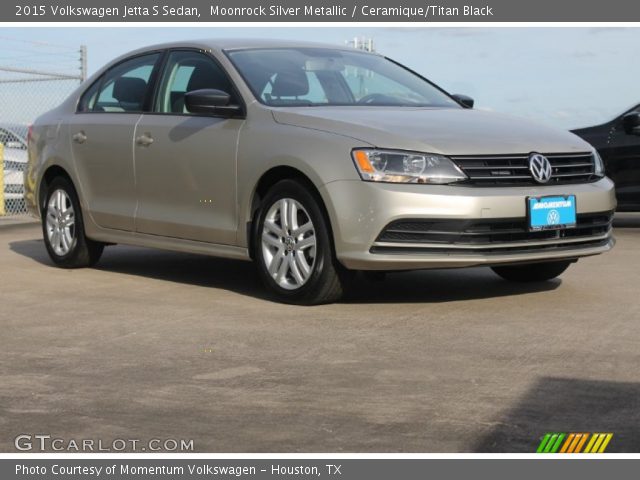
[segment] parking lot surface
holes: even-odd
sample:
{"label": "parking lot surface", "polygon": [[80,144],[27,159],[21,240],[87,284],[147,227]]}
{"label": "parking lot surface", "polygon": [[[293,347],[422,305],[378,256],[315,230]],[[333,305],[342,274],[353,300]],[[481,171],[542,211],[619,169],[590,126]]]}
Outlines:
{"label": "parking lot surface", "polygon": [[533,452],[545,432],[614,432],[608,451],[640,452],[640,216],[626,215],[616,219],[617,246],[611,253],[577,262],[559,280],[540,285],[515,285],[503,281],[486,268],[390,274],[383,283],[359,278],[352,294],[340,304],[304,308],[270,302],[250,263],[124,246],[109,247],[95,269],[65,270],[52,267],[44,248],[38,224],[0,226],[0,452],[15,452],[14,438],[21,434],[47,434],[69,440],[102,439],[107,445],[114,439],[193,439],[195,452]]}

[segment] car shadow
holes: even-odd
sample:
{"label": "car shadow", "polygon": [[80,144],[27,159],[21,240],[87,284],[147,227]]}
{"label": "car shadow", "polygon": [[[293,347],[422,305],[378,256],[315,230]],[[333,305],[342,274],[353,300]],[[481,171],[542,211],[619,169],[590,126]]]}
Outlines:
{"label": "car shadow", "polygon": [[[148,248],[115,245],[106,247],[100,260],[93,269],[149,278],[165,281],[204,287],[218,288],[262,299],[269,298],[259,279],[253,263],[249,262],[192,254],[180,253]],[[11,250],[44,265],[54,266],[47,254],[42,240],[13,241],[9,245]]]}
{"label": "car shadow", "polygon": [[[521,284],[504,281],[494,274],[487,267],[450,270],[428,270],[387,274],[384,281],[374,281],[361,274],[356,276],[343,302],[353,304],[398,303],[435,303],[518,295],[555,289],[561,284],[560,280],[534,284]],[[218,288],[261,299],[271,299],[259,279],[254,263],[192,254],[179,253],[147,248],[123,246],[108,246],[95,269],[197,286]],[[12,251],[44,265],[52,266],[42,240],[13,241],[9,245]]]}
{"label": "car shadow", "polygon": [[364,275],[357,276],[344,300],[345,303],[379,304],[388,303],[439,303],[477,299],[519,295],[537,292],[555,290],[561,283],[560,279],[538,283],[514,283],[503,280],[486,267],[439,270],[427,270],[387,273],[382,281],[371,280]]}
{"label": "car shadow", "polygon": [[482,438],[472,447],[470,451],[498,453],[510,452],[519,453],[534,453],[545,433],[613,433],[613,437],[607,448],[607,453],[619,452],[632,453],[640,452],[640,383],[586,380],[571,378],[541,377],[526,393],[513,408],[508,410],[494,422],[497,426]]}

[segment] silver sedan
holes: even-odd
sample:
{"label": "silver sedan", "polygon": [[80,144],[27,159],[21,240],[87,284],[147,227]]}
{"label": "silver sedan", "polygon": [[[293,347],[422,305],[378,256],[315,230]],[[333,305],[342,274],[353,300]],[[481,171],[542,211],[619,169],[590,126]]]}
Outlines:
{"label": "silver sedan", "polygon": [[119,243],[147,246],[255,261],[266,286],[283,302],[314,304],[339,300],[356,271],[383,271],[487,265],[508,281],[544,281],[557,277],[575,260],[612,249],[611,220],[615,206],[614,185],[604,175],[601,159],[592,147],[574,135],[512,117],[474,109],[472,98],[448,93],[420,75],[384,56],[333,46],[275,41],[214,40],[157,45],[124,55],[101,69],[57,108],[36,120],[30,141],[27,199],[33,213],[41,217],[46,247],[54,263],[66,268],[92,265],[98,261],[105,245]]}

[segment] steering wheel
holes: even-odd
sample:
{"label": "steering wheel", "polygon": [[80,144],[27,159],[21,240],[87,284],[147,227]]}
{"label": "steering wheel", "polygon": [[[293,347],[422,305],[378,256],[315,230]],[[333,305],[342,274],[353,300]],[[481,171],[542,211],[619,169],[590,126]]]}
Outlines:
{"label": "steering wheel", "polygon": [[397,99],[391,96],[379,93],[373,93],[364,96],[357,101],[358,104],[370,104],[379,101],[390,103],[397,102]]}

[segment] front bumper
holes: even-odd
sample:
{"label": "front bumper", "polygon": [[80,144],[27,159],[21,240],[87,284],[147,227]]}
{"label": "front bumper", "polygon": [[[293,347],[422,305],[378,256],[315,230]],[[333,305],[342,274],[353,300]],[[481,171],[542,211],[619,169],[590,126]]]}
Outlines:
{"label": "front bumper", "polygon": [[614,211],[616,206],[613,182],[606,178],[592,183],[550,186],[499,187],[495,188],[479,187],[382,184],[359,181],[337,181],[326,184],[321,190],[331,219],[337,256],[340,262],[349,268],[363,270],[404,270],[465,267],[480,265],[512,264],[577,258],[602,253],[611,249],[615,243],[609,228],[592,236],[575,238],[553,238],[491,242],[486,244],[459,245],[454,242],[406,242],[380,241],[380,234],[392,222],[409,219],[422,219],[459,221],[464,220],[483,221],[513,219],[526,220],[526,197],[531,196],[575,194],[578,215]]}

